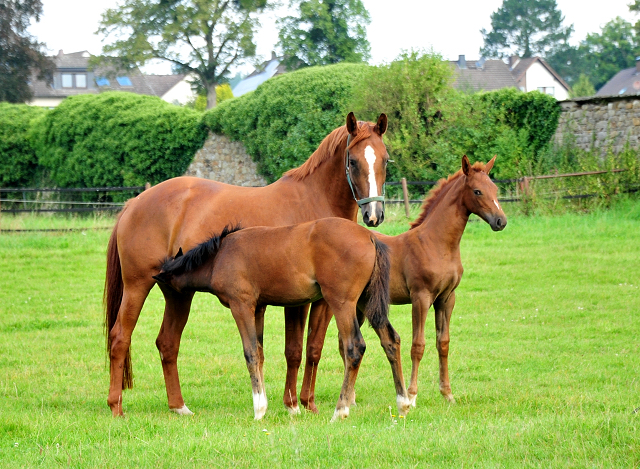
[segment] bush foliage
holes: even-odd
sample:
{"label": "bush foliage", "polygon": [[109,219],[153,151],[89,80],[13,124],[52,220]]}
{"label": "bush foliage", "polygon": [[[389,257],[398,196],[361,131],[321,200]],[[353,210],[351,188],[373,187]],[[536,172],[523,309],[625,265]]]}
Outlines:
{"label": "bush foliage", "polygon": [[271,181],[277,179],[287,170],[302,164],[316,149],[325,136],[337,127],[344,124],[353,89],[361,85],[362,75],[368,66],[353,64],[339,64],[325,67],[312,67],[278,76],[262,84],[256,91],[224,102],[205,114],[205,121],[212,131],[224,134],[243,143],[258,165],[259,172]]}
{"label": "bush foliage", "polygon": [[103,187],[143,185],[147,182],[155,184],[172,177],[183,175],[195,153],[202,145],[206,136],[206,129],[201,121],[201,114],[193,110],[169,104],[156,97],[117,92],[110,92],[97,95],[83,95],[67,98],[39,122],[36,129],[38,159],[52,182],[61,187]]}
{"label": "bush foliage", "polygon": [[0,103],[0,187],[24,187],[34,185],[38,166],[37,157],[33,145],[31,129],[35,121],[42,118],[47,112],[41,108],[19,104]]}

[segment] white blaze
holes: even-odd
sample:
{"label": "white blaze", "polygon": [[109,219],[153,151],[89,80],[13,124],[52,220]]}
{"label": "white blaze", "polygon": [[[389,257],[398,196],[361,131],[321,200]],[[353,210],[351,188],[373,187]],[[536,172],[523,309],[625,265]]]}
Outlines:
{"label": "white blaze", "polygon": [[364,153],[365,159],[369,166],[369,173],[368,177],[370,188],[369,197],[374,197],[378,196],[378,192],[376,180],[375,175],[374,166],[376,159],[375,151],[371,146],[367,146]]}
{"label": "white blaze", "polygon": [[499,210],[501,210],[501,209],[497,201],[498,200],[494,200],[494,203]]}

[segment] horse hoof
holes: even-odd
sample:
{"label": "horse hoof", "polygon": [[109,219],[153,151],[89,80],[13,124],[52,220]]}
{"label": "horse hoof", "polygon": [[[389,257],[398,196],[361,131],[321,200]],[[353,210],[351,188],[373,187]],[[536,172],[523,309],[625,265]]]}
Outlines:
{"label": "horse hoof", "polygon": [[285,406],[288,412],[291,416],[300,415],[301,413],[299,406],[295,405],[297,406],[291,407]]}
{"label": "horse hoof", "polygon": [[265,415],[267,408],[267,399],[265,394],[261,392],[257,394],[253,394],[254,412],[254,416],[255,420],[259,420]]}
{"label": "horse hoof", "polygon": [[454,394],[449,393],[447,394],[443,394],[444,399],[450,403],[455,405],[456,401],[453,395]]}
{"label": "horse hoof", "polygon": [[338,420],[346,419],[349,415],[349,407],[345,407],[340,409],[336,408],[336,409],[330,422],[332,423]]}
{"label": "horse hoof", "polygon": [[416,407],[417,394],[411,395],[410,393],[409,395],[409,400],[410,404],[412,407]]}
{"label": "horse hoof", "polygon": [[412,401],[407,397],[401,395],[397,395],[397,405],[398,411],[400,416],[406,416],[409,411],[412,404]]}
{"label": "horse hoof", "polygon": [[181,406],[183,407],[177,408],[171,408],[170,410],[174,412],[179,415],[194,415],[194,413],[188,409],[189,408],[185,405]]}

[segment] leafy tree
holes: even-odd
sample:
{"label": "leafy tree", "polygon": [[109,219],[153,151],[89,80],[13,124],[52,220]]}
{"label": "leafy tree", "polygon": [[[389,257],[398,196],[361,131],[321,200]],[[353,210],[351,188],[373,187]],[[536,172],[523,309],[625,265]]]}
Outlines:
{"label": "leafy tree", "polygon": [[570,94],[571,98],[584,97],[591,96],[595,95],[596,91],[588,76],[582,72],[579,77],[575,84],[572,88],[572,92]]}
{"label": "leafy tree", "polygon": [[102,60],[120,67],[141,66],[151,59],[160,59],[170,62],[178,73],[192,73],[197,77],[195,85],[201,88],[207,96],[207,108],[216,106],[216,86],[228,81],[229,68],[255,55],[254,31],[259,24],[257,14],[270,7],[269,0],[125,0],[121,7],[107,10],[103,15],[98,32],[107,36],[114,35],[117,39],[112,43],[104,46],[103,51],[108,56]]}
{"label": "leafy tree", "polygon": [[556,44],[565,43],[573,31],[573,26],[563,27],[564,18],[560,10],[558,10],[556,0],[504,0],[502,6],[495,12],[491,14],[491,22],[492,30],[488,33],[484,27],[481,31],[484,39],[484,46],[480,51],[483,56],[502,58],[515,55],[525,58],[535,56],[545,56]]}
{"label": "leafy tree", "polygon": [[283,63],[290,69],[295,69],[308,66],[333,64],[341,62],[359,63],[370,59],[370,46],[366,36],[365,26],[370,23],[370,17],[361,0],[297,0],[299,4],[299,17],[289,16],[278,21],[280,28],[278,45],[282,50],[284,57]]}
{"label": "leafy tree", "polygon": [[619,17],[617,17],[604,25],[600,33],[591,33],[576,47],[567,46],[563,50],[559,50],[552,54],[547,59],[551,66],[559,72],[570,83],[576,82],[583,73],[597,90],[618,72],[623,69],[633,67],[635,63],[635,57],[640,54],[640,40],[632,24]]}
{"label": "leafy tree", "polygon": [[0,101],[6,101],[16,103],[21,103],[31,99],[32,93],[28,83],[35,71],[38,79],[51,83],[55,67],[54,62],[43,54],[42,49],[46,46],[36,40],[26,32],[32,17],[38,22],[42,11],[42,0],[0,0]]}

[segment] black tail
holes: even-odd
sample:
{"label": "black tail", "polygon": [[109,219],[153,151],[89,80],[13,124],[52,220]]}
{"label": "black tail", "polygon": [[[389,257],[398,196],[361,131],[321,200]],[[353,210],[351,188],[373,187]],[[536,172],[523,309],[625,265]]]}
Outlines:
{"label": "black tail", "polygon": [[219,235],[212,236],[211,238],[182,255],[182,247],[173,259],[166,259],[161,266],[161,272],[153,278],[162,283],[168,283],[171,277],[194,271],[216,256],[225,237],[243,228],[238,225],[235,226],[227,225]]}
{"label": "black tail", "polygon": [[388,322],[388,314],[390,299],[389,287],[390,267],[389,249],[387,245],[373,237],[372,238],[376,251],[376,257],[374,267],[369,282],[365,291],[368,300],[366,305],[365,314],[369,322],[375,330],[385,326]]}

